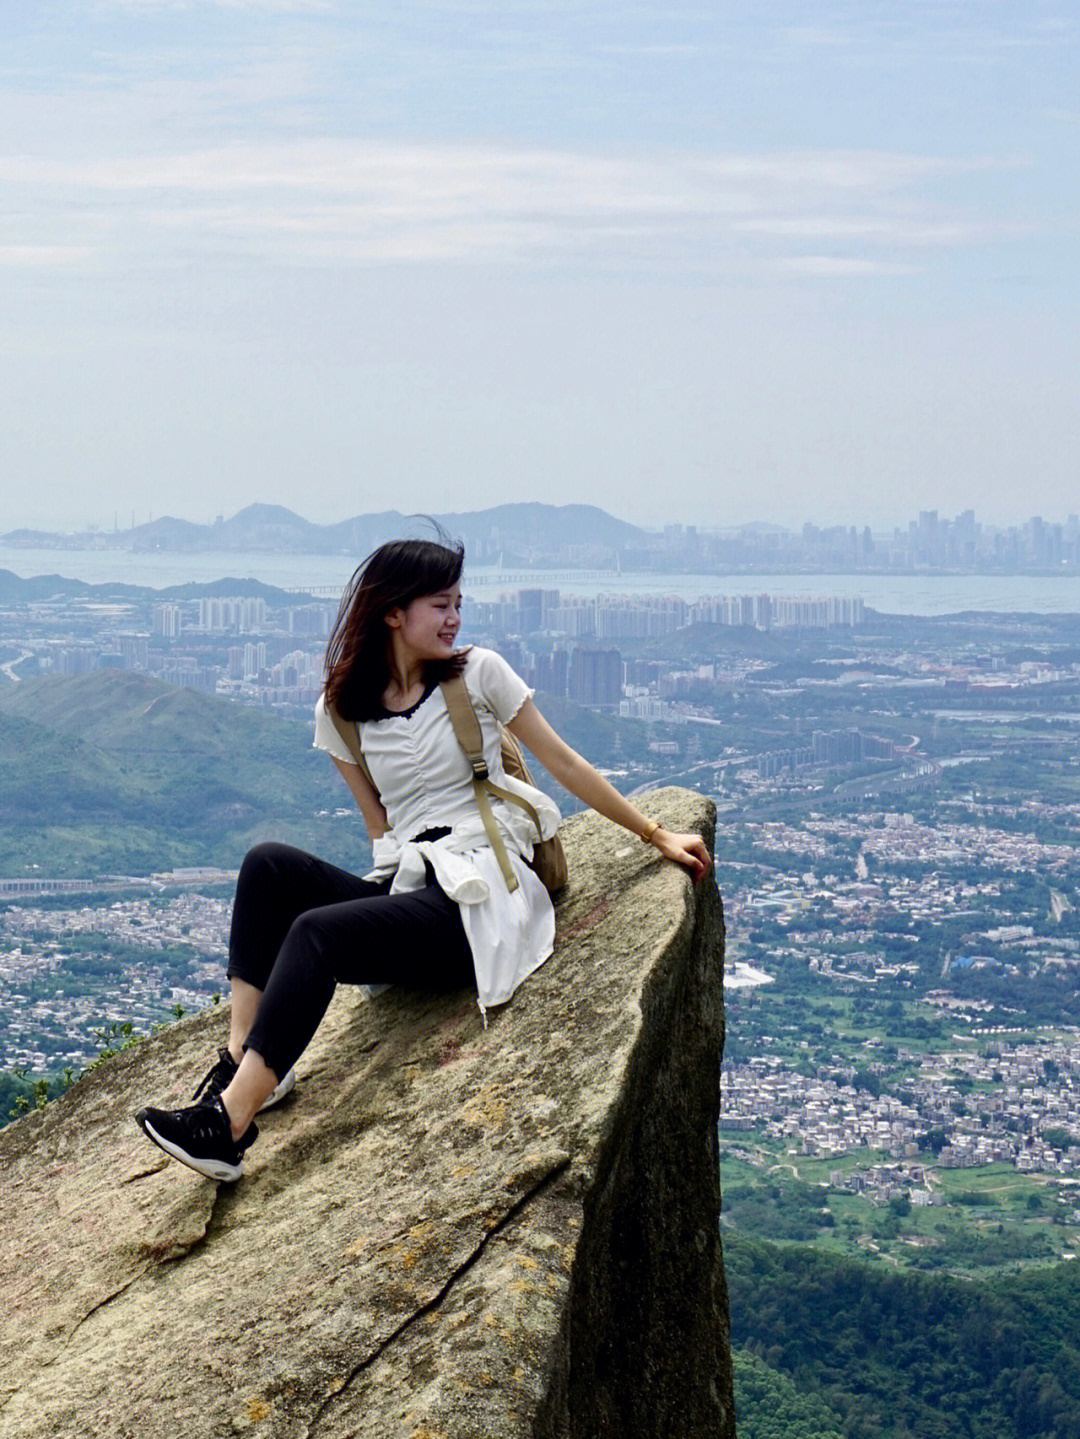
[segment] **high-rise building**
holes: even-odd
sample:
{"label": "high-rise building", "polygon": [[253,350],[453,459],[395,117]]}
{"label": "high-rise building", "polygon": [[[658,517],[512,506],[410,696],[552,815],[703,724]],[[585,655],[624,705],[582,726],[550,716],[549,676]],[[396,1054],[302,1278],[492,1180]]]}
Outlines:
{"label": "high-rise building", "polygon": [[571,657],[569,676],[569,697],[578,703],[587,706],[616,708],[622,696],[622,659],[619,650],[579,646],[575,648]]}
{"label": "high-rise building", "polygon": [[567,652],[561,648],[548,653],[539,655],[536,662],[536,687],[538,691],[561,698],[566,698],[568,686],[569,658]]}
{"label": "high-rise building", "polygon": [[152,628],[155,635],[168,639],[178,639],[182,631],[182,614],[181,605],[174,603],[157,603],[152,606]]}
{"label": "high-rise building", "polygon": [[543,591],[539,589],[523,589],[518,592],[518,624],[519,632],[524,635],[537,632],[542,627],[543,605]]}

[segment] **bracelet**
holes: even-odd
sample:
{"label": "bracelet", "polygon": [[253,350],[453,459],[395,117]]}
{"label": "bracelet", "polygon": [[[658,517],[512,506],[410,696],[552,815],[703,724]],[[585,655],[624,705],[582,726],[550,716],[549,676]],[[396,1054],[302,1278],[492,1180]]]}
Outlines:
{"label": "bracelet", "polygon": [[646,844],[652,844],[653,837],[656,831],[661,827],[659,822],[651,819],[647,821],[645,829],[640,833],[639,838]]}

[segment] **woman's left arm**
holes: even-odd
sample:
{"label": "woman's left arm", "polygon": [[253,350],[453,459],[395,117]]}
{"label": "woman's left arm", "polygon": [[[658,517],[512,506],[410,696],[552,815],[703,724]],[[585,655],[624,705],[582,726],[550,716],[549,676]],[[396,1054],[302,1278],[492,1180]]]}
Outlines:
{"label": "woman's left arm", "polygon": [[597,812],[650,842],[666,857],[689,868],[696,883],[711,871],[712,862],[703,840],[697,834],[675,834],[656,825],[623,796],[587,761],[567,744],[544,718],[532,700],[527,699],[507,726],[511,733],[524,744],[557,782]]}

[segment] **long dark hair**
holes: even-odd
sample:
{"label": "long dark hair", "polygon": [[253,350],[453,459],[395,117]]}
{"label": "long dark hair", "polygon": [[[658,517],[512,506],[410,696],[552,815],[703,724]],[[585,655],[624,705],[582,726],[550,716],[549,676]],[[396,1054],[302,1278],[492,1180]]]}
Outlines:
{"label": "long dark hair", "polygon": [[[421,539],[394,540],[379,547],[358,566],[346,588],[326,650],[326,702],[347,720],[365,721],[383,713],[383,696],[389,682],[389,630],[383,620],[392,609],[406,607],[415,599],[448,589],[461,579],[465,549],[460,542],[439,543]],[[438,682],[461,670],[464,655],[456,655],[446,660],[430,662],[425,669],[425,683]]]}

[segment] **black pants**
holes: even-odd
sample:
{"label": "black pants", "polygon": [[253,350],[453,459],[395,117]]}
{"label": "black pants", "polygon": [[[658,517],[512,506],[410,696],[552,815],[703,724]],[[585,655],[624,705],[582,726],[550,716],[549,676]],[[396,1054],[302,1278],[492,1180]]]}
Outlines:
{"label": "black pants", "polygon": [[452,990],[474,983],[474,969],[458,906],[440,889],[429,868],[427,888],[391,897],[388,883],[371,883],[290,846],[267,842],[250,850],[240,870],[230,932],[228,976],[246,981],[264,993],[245,1047],[257,1051],[279,1080],[286,1074],[311,1040],[339,983],[387,983],[413,989]]}

